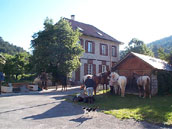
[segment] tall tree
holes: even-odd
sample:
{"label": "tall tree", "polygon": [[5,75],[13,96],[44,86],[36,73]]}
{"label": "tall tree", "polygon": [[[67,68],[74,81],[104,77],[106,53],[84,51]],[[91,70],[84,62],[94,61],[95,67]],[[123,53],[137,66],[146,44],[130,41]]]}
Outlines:
{"label": "tall tree", "polygon": [[54,26],[51,19],[46,19],[44,23],[44,30],[34,34],[33,36],[33,40],[31,42],[31,46],[33,49],[33,55],[32,60],[34,64],[35,68],[35,70],[40,74],[41,70],[45,70],[47,72],[52,73],[54,77],[58,74],[65,75],[70,73],[79,67],[80,63],[79,59],[82,54],[84,50],[82,49],[81,45],[78,44],[80,34],[79,30],[73,30],[68,21],[62,18]]}
{"label": "tall tree", "polygon": [[6,60],[4,56],[0,54],[0,72],[3,72],[3,68],[5,64]]}
{"label": "tall tree", "polygon": [[19,75],[24,75],[22,74],[26,73],[26,67],[29,63],[29,56],[30,56],[29,54],[24,52],[25,53],[19,53],[13,56],[11,55],[5,54],[6,60],[6,62],[3,70],[6,76],[7,80],[11,80],[9,79],[13,80],[14,76],[15,76],[16,81],[17,80]]}
{"label": "tall tree", "polygon": [[163,60],[167,60],[168,56],[168,54],[164,52],[164,49],[163,48],[159,48],[158,51],[158,58],[162,59]]}
{"label": "tall tree", "polygon": [[144,44],[144,42],[138,39],[134,38],[128,43],[128,45],[125,49],[125,50],[120,53],[121,58],[122,58],[127,54],[130,52],[134,52],[150,56],[152,56],[153,58],[154,54],[151,49],[146,46],[146,44]]}

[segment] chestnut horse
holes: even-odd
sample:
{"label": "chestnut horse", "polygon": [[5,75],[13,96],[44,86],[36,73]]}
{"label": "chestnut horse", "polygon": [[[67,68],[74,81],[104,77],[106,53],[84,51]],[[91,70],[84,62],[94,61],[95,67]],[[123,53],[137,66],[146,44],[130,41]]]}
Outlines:
{"label": "chestnut horse", "polygon": [[114,86],[115,94],[117,94],[118,93],[119,95],[121,90],[121,97],[124,97],[125,95],[125,90],[127,82],[127,78],[124,76],[119,76],[116,72],[112,72],[111,74],[110,83],[111,86]]}
{"label": "chestnut horse", "polygon": [[111,73],[110,71],[106,71],[108,72],[101,73],[101,75],[99,76],[101,76],[100,80],[100,84],[103,85],[103,94],[104,92],[104,88],[105,90],[104,85],[106,88],[106,93],[107,91],[107,87],[109,84],[109,79],[110,81],[109,77]]}
{"label": "chestnut horse", "polygon": [[92,78],[94,80],[95,84],[94,91],[94,95],[96,95],[96,91],[98,86],[100,83],[101,78],[100,74],[95,74],[97,75],[93,75]]}
{"label": "chestnut horse", "polygon": [[108,72],[101,73],[94,75],[85,75],[83,78],[83,85],[85,81],[88,76],[90,76],[93,80],[95,83],[94,91],[94,95],[96,95],[96,91],[99,84],[103,85],[103,94],[104,92],[104,86],[106,86],[106,92],[107,90],[107,86],[109,83],[109,79],[108,78],[111,72],[110,71],[106,71]]}
{"label": "chestnut horse", "polygon": [[139,76],[138,74],[134,73],[133,74],[133,78],[137,79],[136,80],[139,91],[139,97],[141,97],[141,87],[143,87],[144,93],[144,97],[143,98],[147,97],[145,96],[149,96],[150,99],[151,97],[151,92],[150,81],[150,77],[148,76]]}

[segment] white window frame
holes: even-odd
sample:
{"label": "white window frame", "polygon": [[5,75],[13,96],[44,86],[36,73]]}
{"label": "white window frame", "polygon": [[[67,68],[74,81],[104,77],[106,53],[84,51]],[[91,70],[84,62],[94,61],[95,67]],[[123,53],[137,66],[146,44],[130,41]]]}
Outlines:
{"label": "white window frame", "polygon": [[114,56],[116,56],[115,46],[112,46],[112,56],[116,57]]}
{"label": "white window frame", "polygon": [[102,44],[101,47],[102,55],[106,55],[106,45]]}
{"label": "white window frame", "polygon": [[92,42],[88,42],[88,52],[91,53],[93,52],[93,46]]}
{"label": "white window frame", "polygon": [[107,72],[106,67],[106,65],[102,65],[102,73],[105,72]]}
{"label": "white window frame", "polygon": [[93,71],[93,64],[88,64],[88,72],[87,73],[92,75]]}

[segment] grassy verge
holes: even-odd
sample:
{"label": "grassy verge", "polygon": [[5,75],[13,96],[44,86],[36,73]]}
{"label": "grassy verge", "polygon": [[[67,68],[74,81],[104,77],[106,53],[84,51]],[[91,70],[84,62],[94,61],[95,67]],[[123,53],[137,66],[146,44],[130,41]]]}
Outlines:
{"label": "grassy verge", "polygon": [[[95,106],[99,106],[100,109],[103,110],[104,113],[113,115],[118,118],[123,119],[127,119],[132,118],[139,121],[143,121],[142,120],[157,124],[159,124],[172,125],[172,95],[164,96],[156,96],[151,98],[153,99],[145,98],[147,99],[140,98],[137,96],[131,95],[127,95],[123,98],[119,96],[112,95],[108,93],[104,94],[101,93],[103,92],[99,92],[97,96],[95,96],[96,101],[95,102],[92,106],[97,105]],[[90,106],[89,104],[80,103],[80,104]]]}

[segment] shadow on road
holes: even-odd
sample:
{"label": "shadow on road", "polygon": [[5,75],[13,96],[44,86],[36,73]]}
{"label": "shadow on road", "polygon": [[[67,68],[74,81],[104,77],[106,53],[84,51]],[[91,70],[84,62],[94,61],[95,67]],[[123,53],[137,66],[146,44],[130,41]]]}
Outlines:
{"label": "shadow on road", "polygon": [[[58,104],[54,107],[50,109],[43,113],[36,115],[29,116],[22,119],[31,119],[35,120],[40,119],[52,118],[57,117],[61,117],[70,116],[82,114],[84,113],[83,109],[78,105],[72,104],[64,100],[60,100],[59,103],[60,104]],[[52,98],[57,100],[60,98],[58,97],[52,97]]]}
{"label": "shadow on road", "polygon": [[81,117],[74,119],[68,120],[71,121],[78,122],[79,123],[78,127],[79,126],[85,122],[86,121],[90,119],[91,119],[93,118],[89,118],[81,116]]}

